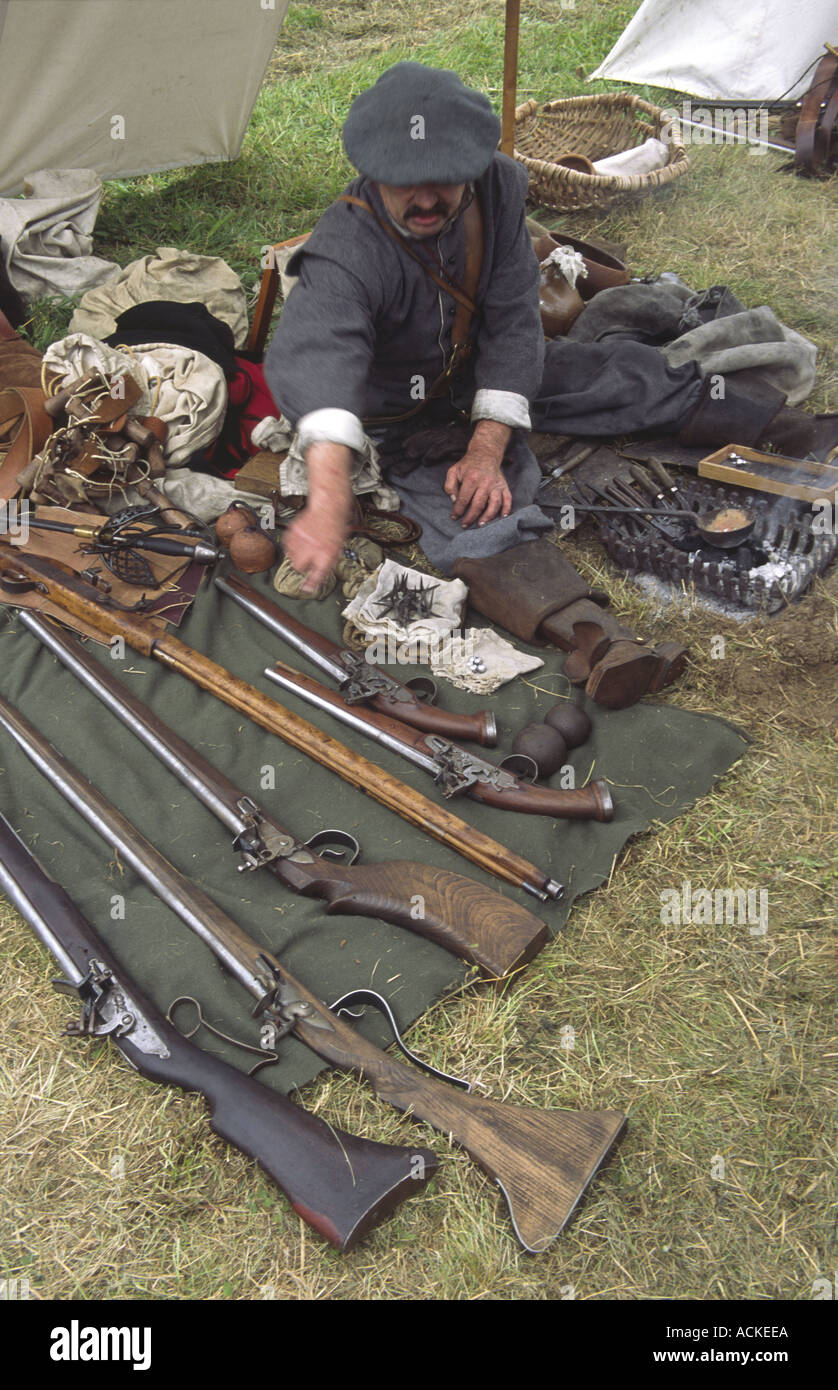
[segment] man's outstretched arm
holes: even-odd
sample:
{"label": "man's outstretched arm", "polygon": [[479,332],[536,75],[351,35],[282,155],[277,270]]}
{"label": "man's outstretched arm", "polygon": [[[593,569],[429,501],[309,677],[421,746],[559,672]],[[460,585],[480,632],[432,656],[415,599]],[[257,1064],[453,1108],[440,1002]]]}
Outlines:
{"label": "man's outstretched arm", "polygon": [[[295,569],[305,577],[303,592],[313,593],[335,568],[347,539],[355,509],[351,481],[355,454],[364,448],[364,432],[361,420],[365,389],[374,347],[373,308],[369,301],[369,287],[327,255],[309,249],[301,257],[299,282],[290,294],[266,358],[266,377],[283,414],[295,424],[307,467],[308,483],[306,507],[287,528],[283,540],[285,552]],[[371,279],[377,286],[377,267]]]}
{"label": "man's outstretched arm", "polygon": [[314,593],[335,568],[347,539],[354,510],[354,500],[351,484],[352,452],[348,446],[327,441],[310,444],[306,452],[309,486],[306,506],[285,531],[283,542],[286,555],[297,572],[305,576],[303,593]]}

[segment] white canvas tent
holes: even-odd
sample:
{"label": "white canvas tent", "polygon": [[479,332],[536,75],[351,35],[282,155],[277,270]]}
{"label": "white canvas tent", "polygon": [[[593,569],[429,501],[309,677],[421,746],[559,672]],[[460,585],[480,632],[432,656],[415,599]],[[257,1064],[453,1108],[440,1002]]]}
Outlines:
{"label": "white canvas tent", "polygon": [[815,62],[823,53],[825,42],[838,43],[838,4],[831,0],[726,0],[645,0],[611,51],[591,77],[652,84],[707,98],[757,101],[800,96],[811,83]]}
{"label": "white canvas tent", "polygon": [[0,195],[20,193],[25,177],[42,168],[87,168],[109,179],[237,156],[287,8],[286,0],[53,0],[0,0]]}

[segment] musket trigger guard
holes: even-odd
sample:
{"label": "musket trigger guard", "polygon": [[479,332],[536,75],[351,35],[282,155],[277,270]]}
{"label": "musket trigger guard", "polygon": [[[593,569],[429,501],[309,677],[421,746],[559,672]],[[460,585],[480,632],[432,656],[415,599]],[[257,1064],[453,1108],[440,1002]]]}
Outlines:
{"label": "musket trigger guard", "polygon": [[[173,1000],[166,1014],[166,1019],[184,1039],[191,1040],[202,1026],[218,1038],[259,1057],[260,1061],[248,1070],[247,1075],[251,1077],[264,1067],[280,1062],[279,1054],[270,1046],[256,1047],[218,1029],[208,1022],[204,1015],[199,1001],[192,996],[181,996]],[[179,1027],[174,1017],[175,1011],[182,1003],[194,1006],[197,1016],[197,1022],[188,1032]]]}
{"label": "musket trigger guard", "polygon": [[535,783],[539,775],[539,768],[534,759],[525,754],[515,753],[507,756],[499,763],[499,767],[505,771],[510,773],[521,782]]}
{"label": "musket trigger guard", "polygon": [[437,684],[432,678],[424,676],[417,676],[405,681],[406,688],[412,692],[420,703],[431,705],[436,703],[438,692]]}
{"label": "musket trigger guard", "polygon": [[[315,833],[305,844],[306,849],[319,852],[324,859],[339,862],[348,867],[355,863],[360,854],[360,845],[356,838],[348,832],[338,829],[327,829]],[[329,845],[337,846],[334,848],[320,848]]]}
{"label": "musket trigger guard", "polygon": [[5,591],[11,593],[23,593],[33,591],[47,592],[46,586],[42,583],[37,582],[24,575],[11,572],[3,572],[0,576],[0,586]]}
{"label": "musket trigger guard", "polygon": [[471,1083],[465,1079],[457,1078],[438,1069],[415,1054],[405,1044],[388,1001],[374,990],[358,989],[341,996],[329,1006],[331,1010],[339,1015],[344,1014],[357,1018],[363,1015],[363,1010],[358,1014],[352,1014],[351,1005],[369,1005],[379,1010],[385,1017],[392,1031],[395,1043],[404,1056],[420,1069],[435,1078],[461,1089],[467,1093],[471,1093]]}
{"label": "musket trigger guard", "polygon": [[[193,996],[179,996],[172,1001],[166,1014],[166,1019],[184,1039],[190,1040],[194,1037],[205,1022],[200,1004]],[[174,1015],[177,1008],[183,1004],[189,1004],[194,1006],[197,1016],[197,1020],[192,1028],[188,1030],[183,1029],[176,1023]]]}

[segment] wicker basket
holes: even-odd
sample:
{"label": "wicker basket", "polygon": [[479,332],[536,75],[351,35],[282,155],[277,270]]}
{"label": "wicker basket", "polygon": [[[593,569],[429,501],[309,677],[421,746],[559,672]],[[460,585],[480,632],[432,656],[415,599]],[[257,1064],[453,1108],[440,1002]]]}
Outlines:
{"label": "wicker basket", "polygon": [[[573,211],[590,208],[603,209],[616,199],[628,195],[643,195],[674,181],[689,169],[689,164],[677,124],[661,110],[629,92],[576,97],[542,104],[533,99],[515,110],[515,157],[528,171],[530,178],[529,196],[543,206],[558,211]],[[667,165],[644,174],[632,176],[590,174],[567,168],[553,162],[565,154],[581,154],[593,162],[642,143],[651,136],[659,138],[665,124],[669,148]]]}

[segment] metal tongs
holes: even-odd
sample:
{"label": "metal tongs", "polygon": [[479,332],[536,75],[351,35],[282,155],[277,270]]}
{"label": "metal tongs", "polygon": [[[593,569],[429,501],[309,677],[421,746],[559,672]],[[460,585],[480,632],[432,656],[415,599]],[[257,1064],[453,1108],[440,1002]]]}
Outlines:
{"label": "metal tongs", "polygon": [[[651,527],[657,529],[669,543],[679,548],[692,548],[696,537],[706,545],[721,549],[735,548],[749,538],[756,524],[755,516],[741,508],[729,509],[744,518],[740,524],[724,525],[726,508],[699,513],[691,509],[667,506],[649,507],[644,505],[644,500],[628,485],[615,478],[602,492],[588,484],[589,491],[607,505],[591,505],[587,490],[577,483],[576,488],[584,501],[571,503],[577,510],[592,513],[630,516],[637,522],[640,532]],[[661,497],[652,480],[646,476],[645,488],[654,492],[656,502]],[[666,521],[684,523],[675,531]]]}

